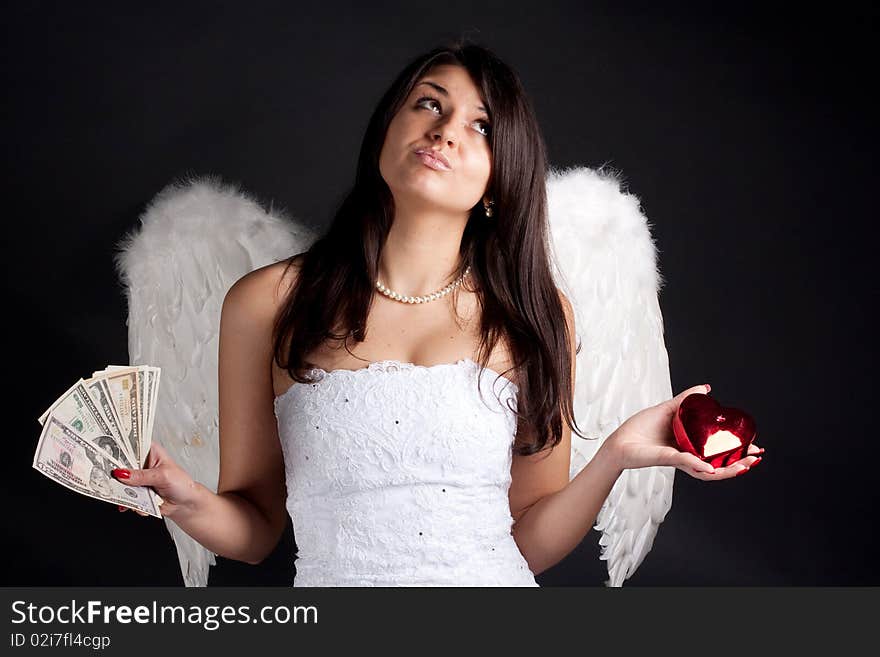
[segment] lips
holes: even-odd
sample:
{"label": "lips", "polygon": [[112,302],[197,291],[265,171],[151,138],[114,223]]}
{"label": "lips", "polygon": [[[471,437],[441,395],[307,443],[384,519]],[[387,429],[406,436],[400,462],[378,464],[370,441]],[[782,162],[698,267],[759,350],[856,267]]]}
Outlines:
{"label": "lips", "polygon": [[434,151],[431,149],[422,148],[416,150],[415,154],[419,155],[427,165],[439,170],[453,170],[448,160],[445,155],[438,151]]}

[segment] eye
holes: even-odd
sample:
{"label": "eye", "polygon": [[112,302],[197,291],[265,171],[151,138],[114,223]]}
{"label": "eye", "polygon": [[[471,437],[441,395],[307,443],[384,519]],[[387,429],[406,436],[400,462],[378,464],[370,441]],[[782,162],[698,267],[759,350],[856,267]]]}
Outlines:
{"label": "eye", "polygon": [[[491,124],[486,120],[479,120],[475,122],[484,126],[484,130],[478,130],[479,133],[486,137],[490,136],[491,130]],[[438,110],[440,107],[440,102],[436,98],[430,97],[421,97],[417,102],[417,106],[421,106],[424,102],[437,104]]]}
{"label": "eye", "polygon": [[440,104],[438,100],[434,98],[430,97],[422,97],[424,98],[420,98],[417,102],[417,105],[420,105],[425,101],[433,102],[434,103],[439,107]]}

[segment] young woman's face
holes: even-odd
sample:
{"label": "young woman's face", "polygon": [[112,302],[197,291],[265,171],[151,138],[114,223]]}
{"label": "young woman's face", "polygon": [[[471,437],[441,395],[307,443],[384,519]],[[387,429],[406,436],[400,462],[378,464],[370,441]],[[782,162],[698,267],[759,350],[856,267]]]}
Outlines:
{"label": "young woman's face", "polygon": [[[431,69],[419,80],[389,125],[380,156],[380,173],[392,192],[396,202],[418,207],[423,205],[447,209],[452,212],[469,212],[485,194],[491,171],[490,128],[484,102],[465,68],[454,65],[441,65]],[[432,169],[416,151],[422,148],[441,153],[448,160],[451,170]]]}

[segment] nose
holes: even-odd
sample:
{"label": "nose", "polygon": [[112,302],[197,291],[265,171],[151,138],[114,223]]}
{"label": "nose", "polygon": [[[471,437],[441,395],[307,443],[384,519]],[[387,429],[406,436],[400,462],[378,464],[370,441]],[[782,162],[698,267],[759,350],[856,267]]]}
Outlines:
{"label": "nose", "polygon": [[436,141],[441,139],[445,136],[445,140],[450,146],[454,144],[455,140],[448,135],[450,135],[449,131],[442,131],[438,129],[434,129],[431,134],[431,140]]}
{"label": "nose", "polygon": [[451,116],[444,121],[439,122],[430,128],[430,136],[432,142],[442,139],[446,141],[448,145],[453,146],[457,141],[457,130],[453,125],[452,118]]}

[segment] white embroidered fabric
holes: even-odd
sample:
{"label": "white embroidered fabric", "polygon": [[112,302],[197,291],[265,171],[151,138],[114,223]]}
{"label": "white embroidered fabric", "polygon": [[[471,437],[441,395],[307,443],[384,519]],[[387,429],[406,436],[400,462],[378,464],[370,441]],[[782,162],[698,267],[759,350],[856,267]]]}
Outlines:
{"label": "white embroidered fabric", "polygon": [[480,372],[480,365],[469,358],[427,367],[394,360],[376,361],[361,369],[310,370],[313,383],[295,383],[274,401],[285,465],[288,511],[293,523],[297,552],[294,586],[539,586],[511,534],[512,523],[508,496],[516,422],[516,384],[489,368]]}

